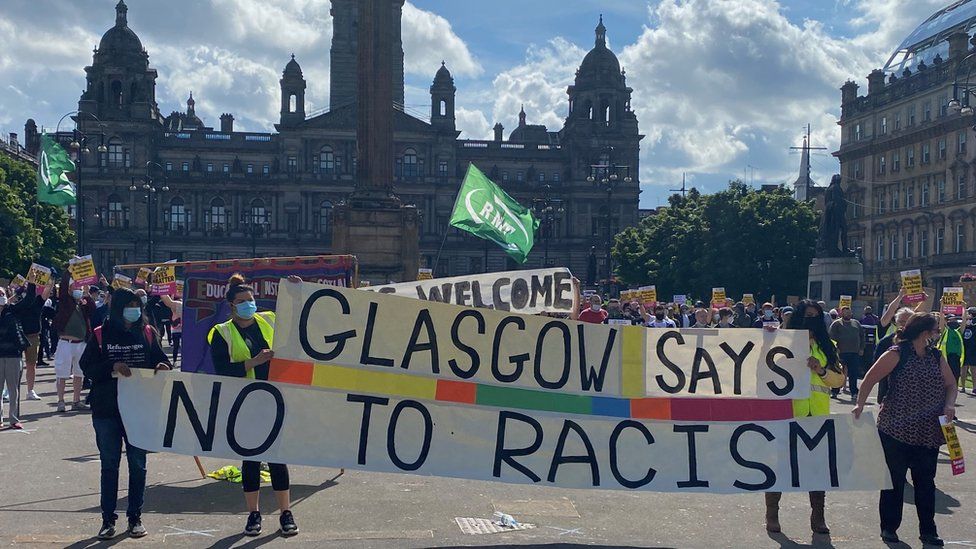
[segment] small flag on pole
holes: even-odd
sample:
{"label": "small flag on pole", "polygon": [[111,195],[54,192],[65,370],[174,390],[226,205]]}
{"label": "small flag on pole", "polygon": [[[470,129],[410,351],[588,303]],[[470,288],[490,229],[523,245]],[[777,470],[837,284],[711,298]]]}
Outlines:
{"label": "small flag on pole", "polygon": [[76,190],[74,185],[68,178],[66,174],[75,171],[75,165],[63,148],[46,134],[42,134],[40,155],[38,161],[37,190],[37,197],[39,202],[63,206],[76,204]]}
{"label": "small flag on pole", "polygon": [[520,263],[525,263],[528,254],[534,244],[534,235],[539,226],[539,222],[528,209],[519,204],[494,183],[474,165],[470,164],[457,198],[450,222],[450,225],[496,243],[503,248],[508,255]]}

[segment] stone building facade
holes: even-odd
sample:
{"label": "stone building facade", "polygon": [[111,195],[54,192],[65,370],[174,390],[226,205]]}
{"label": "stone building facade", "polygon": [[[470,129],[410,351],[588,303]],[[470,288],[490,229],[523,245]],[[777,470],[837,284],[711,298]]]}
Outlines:
{"label": "stone building facade", "polygon": [[908,37],[884,69],[877,69],[868,76],[867,95],[858,95],[858,85],[850,80],[842,86],[841,148],[833,154],[840,160],[844,187],[850,203],[848,209],[850,247],[860,248],[865,268],[865,284],[883,284],[886,292],[897,292],[900,286],[900,271],[921,268],[926,285],[938,290],[955,284],[963,272],[971,272],[976,261],[976,140],[972,102],[965,92],[967,75],[976,63],[976,40],[968,37],[976,28],[976,2],[961,2],[939,11]]}
{"label": "stone building facade", "polygon": [[[78,102],[77,135],[65,131],[58,137],[65,143],[84,138],[108,146],[101,154],[93,144],[79,162],[85,249],[104,271],[117,264],[156,260],[201,260],[331,253],[332,209],[350,194],[356,174],[356,130],[355,73],[354,0],[334,0],[332,8],[336,27],[332,46],[331,105],[328,111],[310,116],[305,109],[306,81],[297,59],[288,60],[280,79],[281,113],[273,132],[235,132],[233,114],[225,113],[214,127],[199,118],[191,95],[184,110],[163,115],[155,98],[156,73],[136,33],[129,29],[125,1],[117,4],[115,25],[105,33],[86,72],[87,86]],[[560,264],[585,274],[592,247],[602,264],[607,231],[617,231],[638,221],[640,135],[624,70],[606,44],[606,29],[600,20],[593,49],[584,57],[568,94],[567,119],[558,132],[528,122],[523,111],[506,139],[500,122],[491,141],[460,139],[455,119],[455,83],[446,65],[439,67],[430,86],[430,117],[426,121],[403,112],[403,53],[398,34],[395,41],[394,99],[395,187],[404,202],[416,206],[421,214],[420,266],[431,266],[441,250],[436,275],[449,276],[517,267],[497,248],[447,226],[457,192],[469,161],[474,163],[524,205],[559,201],[525,267]],[[619,181],[611,197],[588,179],[593,164],[629,165],[633,180]],[[403,0],[392,1],[399,22]],[[36,127],[26,141],[37,148]],[[154,244],[151,258],[148,243],[151,230]],[[142,188],[148,179],[156,193]]]}

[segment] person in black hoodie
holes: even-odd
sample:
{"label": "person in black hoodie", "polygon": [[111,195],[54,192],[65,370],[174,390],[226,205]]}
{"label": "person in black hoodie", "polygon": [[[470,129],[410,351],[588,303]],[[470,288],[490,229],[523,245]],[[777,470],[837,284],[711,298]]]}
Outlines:
{"label": "person in black hoodie", "polygon": [[104,324],[93,331],[80,360],[82,371],[92,380],[91,397],[92,422],[101,463],[101,507],[103,523],[98,535],[98,539],[112,539],[116,533],[115,529],[119,471],[122,445],[124,440],[128,465],[128,534],[133,537],[143,537],[147,533],[141,522],[146,478],[146,451],[131,445],[127,439],[117,402],[117,376],[129,377],[133,368],[169,370],[171,366],[165,353],[160,347],[155,329],[145,323],[143,305],[139,297],[126,288],[114,291],[109,315]]}

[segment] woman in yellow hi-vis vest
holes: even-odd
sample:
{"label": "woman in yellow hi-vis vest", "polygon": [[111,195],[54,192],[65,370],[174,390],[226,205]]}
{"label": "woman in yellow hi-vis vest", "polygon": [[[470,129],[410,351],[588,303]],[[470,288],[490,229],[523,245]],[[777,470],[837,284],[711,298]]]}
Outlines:
{"label": "woman in yellow hi-vis vest", "polygon": [[[811,373],[810,378],[811,390],[809,399],[793,400],[794,417],[824,416],[830,414],[830,388],[843,387],[846,379],[840,368],[836,348],[829,336],[823,319],[824,313],[820,305],[813,300],[803,300],[798,305],[786,329],[807,329],[810,340],[810,357],[806,360]],[[808,492],[812,510],[810,524],[814,534],[830,534],[825,519],[825,492],[821,491]],[[766,529],[773,534],[781,531],[779,520],[779,504],[782,496],[781,492],[767,492],[765,496],[766,510]]]}
{"label": "woman in yellow hi-vis vest", "polygon": [[[217,325],[210,331],[208,338],[216,375],[263,380],[268,380],[275,324],[275,314],[271,312],[257,312],[253,289],[245,283],[243,276],[236,274],[230,278],[225,298],[231,305],[231,318],[226,322]],[[258,536],[261,531],[261,514],[259,509],[260,461],[244,461],[241,468],[244,495],[249,514],[244,531],[245,536]],[[281,513],[280,519],[281,531],[284,536],[292,536],[299,532],[290,508],[290,490],[288,470],[286,464],[269,464],[272,485]],[[301,279],[288,277],[294,282]]]}

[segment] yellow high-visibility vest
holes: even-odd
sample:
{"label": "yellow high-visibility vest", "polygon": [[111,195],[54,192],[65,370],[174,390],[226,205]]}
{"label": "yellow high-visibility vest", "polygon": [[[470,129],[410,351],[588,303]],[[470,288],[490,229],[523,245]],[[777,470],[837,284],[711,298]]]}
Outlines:
{"label": "yellow high-visibility vest", "polygon": [[[239,331],[233,324],[233,320],[229,320],[214,326],[208,334],[208,343],[212,343],[214,332],[219,333],[229,347],[230,362],[243,362],[252,358],[251,352]],[[273,311],[255,313],[254,320],[258,325],[262,335],[270,348],[273,344],[273,339],[276,317]],[[255,379],[254,369],[246,369],[246,378]]]}
{"label": "yellow high-visibility vest", "polygon": [[[805,399],[797,399],[793,400],[793,407],[794,417],[822,416],[830,414],[830,389],[816,372],[811,371],[810,376],[811,390],[809,398]],[[810,345],[810,351],[811,355],[818,360],[823,368],[827,368],[827,360],[826,356],[817,343],[811,340]]]}

